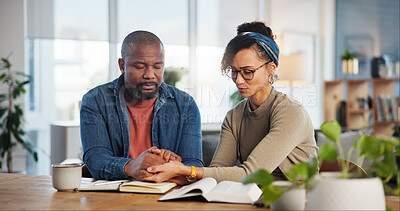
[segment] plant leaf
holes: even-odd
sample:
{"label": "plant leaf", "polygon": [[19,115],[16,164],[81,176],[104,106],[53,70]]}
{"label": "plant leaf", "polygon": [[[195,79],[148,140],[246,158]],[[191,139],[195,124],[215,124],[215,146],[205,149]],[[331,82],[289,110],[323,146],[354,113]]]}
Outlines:
{"label": "plant leaf", "polygon": [[2,118],[5,113],[6,115],[6,113],[8,110],[8,108],[2,108],[1,106],[0,111],[0,118]]}
{"label": "plant leaf", "polygon": [[335,161],[337,158],[338,154],[336,148],[334,144],[330,142],[326,142],[328,143],[323,144],[320,148],[318,152],[318,153],[320,160],[331,161]]}
{"label": "plant leaf", "polygon": [[0,80],[2,80],[8,76],[6,75],[8,74],[4,73],[0,75]]}
{"label": "plant leaf", "polygon": [[35,161],[38,161],[38,154],[35,150],[32,154]]}
{"label": "plant leaf", "polygon": [[266,207],[272,202],[276,200],[281,196],[283,192],[283,188],[274,186],[273,183],[274,179],[272,175],[264,169],[259,169],[241,179],[243,184],[255,183],[262,187],[263,193],[264,206]]}
{"label": "plant leaf", "polygon": [[309,179],[311,179],[318,173],[319,167],[319,163],[316,157],[311,157],[307,163],[308,175]]}
{"label": "plant leaf", "polygon": [[0,136],[1,149],[4,151],[2,155],[2,157],[4,157],[4,153],[8,151],[8,149],[12,147],[11,140],[11,135],[8,131],[4,131],[6,132],[3,132]]}
{"label": "plant leaf", "polygon": [[235,105],[237,104],[244,99],[240,94],[238,90],[237,89],[234,93],[233,92],[231,96],[230,94],[230,100],[234,106]]}
{"label": "plant leaf", "polygon": [[19,107],[21,106],[16,105],[14,106],[16,113],[20,116],[24,115],[23,114],[23,110]]}
{"label": "plant leaf", "polygon": [[20,84],[20,87],[24,87],[22,86],[26,85],[30,83],[30,80],[27,80],[23,82]]}
{"label": "plant leaf", "polygon": [[373,160],[377,159],[384,154],[384,146],[382,142],[378,140],[375,136],[367,136],[369,137],[365,137],[364,142],[361,149],[361,154],[365,156],[367,158]]}
{"label": "plant leaf", "polygon": [[263,188],[263,196],[264,206],[266,207],[271,203],[275,201],[280,198],[280,197],[283,193],[284,190],[283,187],[277,187],[272,184],[274,183],[272,183],[266,187]]}
{"label": "plant leaf", "polygon": [[324,122],[321,126],[321,131],[329,140],[337,142],[338,141],[339,141],[340,136],[341,132],[341,128],[340,124],[336,121],[335,120],[333,121],[328,121]]}
{"label": "plant leaf", "polygon": [[242,183],[245,184],[255,183],[261,186],[262,187],[266,187],[272,183],[274,179],[272,175],[264,169],[259,169],[249,174],[242,179]]}

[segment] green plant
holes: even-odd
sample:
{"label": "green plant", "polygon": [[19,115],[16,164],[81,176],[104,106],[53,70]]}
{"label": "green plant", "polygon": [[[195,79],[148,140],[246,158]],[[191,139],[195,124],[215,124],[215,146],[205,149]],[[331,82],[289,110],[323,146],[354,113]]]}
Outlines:
{"label": "green plant", "polygon": [[181,79],[183,75],[187,73],[188,71],[187,69],[182,67],[180,68],[171,67],[167,67],[165,68],[164,69],[164,75],[163,77],[164,83],[174,86],[176,85],[176,81],[177,82]]}
{"label": "green plant", "polygon": [[231,96],[230,94],[230,99],[233,105],[235,106],[241,101],[244,99],[240,94],[238,90],[236,90]]}
{"label": "green plant", "polygon": [[269,172],[264,169],[259,169],[243,178],[242,183],[246,184],[255,183],[261,187],[263,194],[264,206],[266,207],[272,202],[278,199],[283,193],[283,189],[282,187],[278,187],[273,185],[274,178]]}
{"label": "green plant", "polygon": [[[318,161],[316,157],[311,157],[307,162],[303,162],[295,164],[292,166],[288,173],[285,174],[288,179],[293,184],[286,190],[289,190],[304,185],[306,190],[310,189],[314,182],[313,178],[318,172]],[[273,184],[274,178],[269,172],[264,169],[259,169],[254,172],[244,177],[242,181],[243,184],[255,183],[262,187],[263,195],[264,206],[267,207],[271,203],[277,200],[282,195],[284,190],[282,187],[276,186]]]}
{"label": "green plant", "polygon": [[[330,151],[335,152],[337,147],[339,166],[341,170],[341,178],[363,177],[364,175],[358,171],[355,173],[350,173],[349,163],[344,161],[345,159],[350,160],[351,153],[355,150],[357,155],[357,164],[365,163],[363,166],[367,176],[372,177],[377,177],[381,178],[385,189],[395,195],[399,196],[400,192],[400,175],[397,161],[400,156],[399,145],[400,147],[400,139],[397,137],[372,136],[365,136],[360,133],[358,140],[355,140],[353,145],[348,151],[347,155],[344,155],[339,139],[341,132],[341,125],[336,121],[326,121],[321,126],[321,132],[332,142],[326,143],[331,146]],[[396,187],[391,187],[388,183],[392,178],[396,178]],[[335,142],[336,147],[331,144]]]}
{"label": "green plant", "polygon": [[[315,183],[314,179],[318,172],[319,167],[326,161],[338,161],[341,172],[341,178],[370,177],[380,177],[383,183],[385,190],[399,196],[400,186],[400,176],[397,161],[400,156],[399,145],[400,147],[400,139],[396,137],[388,137],[366,136],[360,134],[359,139],[354,141],[353,145],[349,150],[346,156],[345,155],[339,139],[342,129],[340,125],[337,121],[326,121],[321,126],[321,132],[331,141],[322,145],[318,152],[318,158],[311,157],[307,162],[295,163],[285,175],[292,184],[291,189],[303,184],[307,190],[311,189]],[[273,185],[273,177],[270,173],[263,169],[259,169],[243,178],[242,182],[245,184],[251,183],[255,183],[262,187],[264,198],[264,205],[266,206],[280,197],[284,189]],[[350,163],[345,161],[350,159],[351,153],[356,149],[357,157],[357,163],[361,163],[363,159],[367,161],[368,165],[364,165],[366,173],[358,171],[351,174]],[[388,183],[392,178],[396,178],[396,184],[393,188]]]}
{"label": "green plant", "polygon": [[31,143],[25,140],[25,132],[22,127],[23,120],[23,111],[20,105],[16,104],[15,100],[23,94],[25,93],[24,85],[28,84],[30,80],[21,80],[18,78],[28,78],[28,76],[21,72],[11,71],[11,67],[12,65],[8,58],[1,58],[0,63],[0,83],[6,86],[7,92],[4,94],[0,94],[0,157],[0,169],[1,169],[5,154],[7,154],[6,160],[8,172],[12,172],[12,148],[15,146],[16,142],[21,144],[26,150],[32,154],[35,161],[39,160],[38,159],[37,153]]}
{"label": "green plant", "polygon": [[348,49],[344,51],[342,56],[341,59],[344,60],[351,60],[356,59],[358,58],[357,54],[351,52],[350,49]]}

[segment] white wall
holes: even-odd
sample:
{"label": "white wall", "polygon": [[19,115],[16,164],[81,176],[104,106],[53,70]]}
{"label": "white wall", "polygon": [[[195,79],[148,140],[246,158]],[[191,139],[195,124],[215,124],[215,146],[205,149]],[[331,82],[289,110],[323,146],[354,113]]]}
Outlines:
{"label": "white wall", "polygon": [[[7,57],[12,51],[12,55],[8,58],[12,64],[12,70],[24,71],[24,0],[0,0],[0,27],[1,31],[0,36],[0,57]],[[14,171],[21,171],[25,170],[25,163],[26,155],[25,151],[20,146],[14,151],[13,162],[13,167]],[[6,93],[7,89],[3,86],[0,86],[0,93]],[[17,103],[23,103],[23,99],[19,99]],[[3,171],[6,165],[4,160],[3,165]]]}
{"label": "white wall", "polygon": [[[267,25],[271,27],[274,33],[279,35],[284,32],[295,32],[307,34],[312,34],[314,38],[314,50],[315,54],[314,61],[314,82],[310,85],[299,86],[294,86],[293,93],[296,99],[300,99],[301,103],[306,107],[315,128],[319,128],[323,121],[323,82],[325,78],[333,79],[334,62],[334,40],[335,0],[267,0],[266,6],[269,13],[265,15]],[[277,86],[278,91],[287,92],[287,88],[283,87]]]}
{"label": "white wall", "polygon": [[385,55],[389,57],[392,62],[400,60],[400,32],[399,28],[400,24],[400,0],[354,0],[350,1],[342,0],[338,0],[336,5],[337,7],[337,22],[335,46],[336,46],[336,58],[340,58],[346,49],[358,55],[359,65],[359,71],[357,75],[344,75],[342,71],[340,59],[336,59],[336,78],[345,78],[349,79],[354,78],[358,79],[371,77],[371,61],[374,57],[378,57]]}
{"label": "white wall", "polygon": [[13,64],[13,68],[17,70],[24,70],[24,21],[23,6],[24,8],[23,0],[0,0],[0,27],[1,31],[0,36],[0,57],[6,57],[12,52],[10,59]]}

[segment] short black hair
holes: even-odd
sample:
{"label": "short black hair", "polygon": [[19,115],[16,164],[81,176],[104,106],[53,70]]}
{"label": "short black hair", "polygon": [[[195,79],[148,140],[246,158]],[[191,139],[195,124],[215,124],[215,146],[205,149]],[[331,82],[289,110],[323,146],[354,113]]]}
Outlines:
{"label": "short black hair", "polygon": [[121,49],[121,57],[124,58],[130,54],[129,46],[133,44],[141,44],[156,45],[161,44],[163,47],[163,44],[159,38],[154,34],[150,32],[146,31],[134,31],[129,34],[124,38]]}
{"label": "short black hair", "polygon": [[264,22],[256,21],[248,23],[243,23],[237,27],[237,34],[228,44],[225,50],[221,63],[221,70],[224,74],[227,66],[230,66],[235,56],[240,50],[244,49],[253,48],[257,51],[258,55],[261,59],[265,59],[267,61],[272,60],[269,56],[261,46],[257,44],[257,42],[252,38],[248,36],[241,36],[241,33],[248,32],[256,32],[267,36],[273,40],[275,37],[272,32],[271,28],[266,26]]}

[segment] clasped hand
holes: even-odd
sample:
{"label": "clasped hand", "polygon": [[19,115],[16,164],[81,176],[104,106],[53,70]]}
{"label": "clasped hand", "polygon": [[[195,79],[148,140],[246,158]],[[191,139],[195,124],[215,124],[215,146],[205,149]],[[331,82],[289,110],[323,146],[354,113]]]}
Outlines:
{"label": "clasped hand", "polygon": [[[144,180],[153,181],[157,183],[165,181],[168,181],[176,183],[179,185],[184,185],[188,183],[188,182],[185,175],[191,174],[190,173],[190,167],[184,165],[180,162],[174,161],[168,161],[170,162],[164,164],[147,168],[147,171],[152,174],[151,176],[143,178]],[[186,174],[184,173],[187,172]]]}
{"label": "clasped hand", "polygon": [[132,178],[141,179],[152,177],[154,173],[148,172],[147,169],[152,166],[156,166],[164,164],[171,161],[181,163],[182,160],[181,157],[172,152],[168,150],[163,149],[159,149],[154,146],[141,153],[137,158],[132,160],[128,162],[124,169],[125,173]]}

